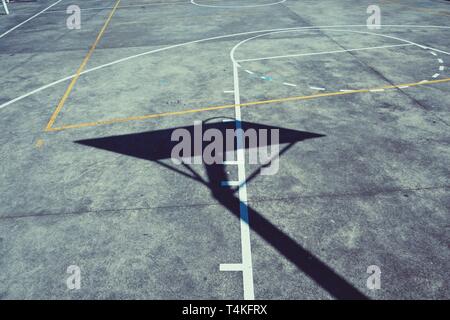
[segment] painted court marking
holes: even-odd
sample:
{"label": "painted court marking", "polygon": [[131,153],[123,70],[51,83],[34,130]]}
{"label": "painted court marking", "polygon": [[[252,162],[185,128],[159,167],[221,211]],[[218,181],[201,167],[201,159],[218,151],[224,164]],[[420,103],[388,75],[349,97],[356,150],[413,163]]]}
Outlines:
{"label": "painted court marking", "polygon": [[95,49],[103,35],[111,20],[115,12],[121,1],[122,0],[117,0],[117,1],[100,31],[97,36],[93,44],[89,50],[87,54],[83,60],[75,75],[72,79],[63,96],[59,102],[55,110],[46,126],[45,131],[50,131],[63,107],[81,74]]}
{"label": "painted court marking", "polygon": [[[193,44],[196,44],[209,41],[245,35],[264,33],[277,31],[296,30],[317,30],[321,29],[328,30],[336,28],[348,27],[362,27],[366,29],[367,25],[329,25],[327,26],[295,27],[291,28],[285,28],[271,29],[252,31],[230,34],[206,38],[182,43],[144,52],[126,57],[88,69],[84,70],[81,75],[100,70],[117,64],[122,63],[145,56],[156,53],[168,50]],[[30,91],[18,97],[12,99],[0,105],[0,109],[4,108],[28,97],[66,81],[70,80],[76,75],[70,75]],[[383,25],[383,28],[402,28],[437,29],[446,30],[450,29],[450,26],[434,26],[412,25]],[[443,53],[450,56],[450,53],[439,49],[419,45],[419,46]],[[372,34],[379,35],[375,33],[365,32],[368,34]]]}
{"label": "painted court marking", "polygon": [[26,23],[37,17],[62,1],[63,0],[59,0],[34,15],[22,22],[5,32],[0,35],[0,38],[4,37],[6,35],[15,30]]}
{"label": "painted court marking", "polygon": [[[253,268],[249,227],[251,216],[250,218],[248,213],[245,168],[244,161],[240,162],[239,152],[242,151],[242,160],[244,160],[244,140],[242,131],[238,130],[240,137],[237,137],[238,143],[238,159],[239,165],[238,169],[239,181],[233,181],[234,184],[238,183],[242,185],[238,186],[240,205],[241,236],[242,258],[242,269],[244,288],[244,299],[249,300],[254,300]],[[269,57],[253,59],[235,59],[235,53],[239,46],[253,39],[267,35],[263,34],[242,41],[235,45],[230,52],[230,57],[233,64],[233,71],[235,90],[236,129],[240,129],[241,117],[240,109],[242,105],[240,99],[238,67],[238,63],[249,61],[255,61],[272,59],[275,57]],[[387,89],[399,88],[397,86],[384,86],[386,87],[359,90],[355,90],[344,92],[337,92],[327,95],[326,93],[318,95],[312,95],[317,97],[324,96],[351,94],[359,92],[369,92],[374,93],[379,92],[383,92]],[[422,48],[424,47],[403,39],[397,39],[403,42],[409,42],[406,44],[402,46],[411,45],[416,45]],[[285,58],[295,56],[303,56],[307,54],[301,54],[297,55],[291,55],[279,56],[275,58]],[[283,85],[293,86],[297,85],[283,81]],[[344,52],[355,51],[359,49],[351,49],[349,50],[339,50]],[[404,84],[401,86],[414,86],[414,84]],[[373,48],[362,48],[361,50],[370,50]],[[396,37],[387,36],[393,40]],[[250,74],[249,69],[244,70]],[[280,99],[286,101],[290,98]],[[280,31],[268,34],[284,32]],[[260,78],[264,79],[267,77],[261,76]],[[245,192],[241,194],[242,188]],[[225,266],[231,269],[230,265]],[[321,54],[326,54],[331,52],[326,52]],[[299,96],[297,100],[302,100]],[[331,30],[335,32],[340,30]],[[388,46],[384,46],[380,48],[385,48]],[[232,266],[237,268],[237,265]],[[396,47],[403,45],[397,45]],[[450,81],[450,78],[446,80]],[[221,269],[225,267],[221,266]]]}
{"label": "painted court marking", "polygon": [[[351,90],[344,90],[336,92],[332,92],[309,95],[301,96],[296,96],[276,99],[253,101],[239,104],[239,107],[246,107],[271,104],[293,101],[310,100],[325,97],[339,96],[349,94],[364,93],[368,93],[372,90],[381,89],[387,90],[392,89],[406,88],[425,85],[450,82],[450,78],[443,78],[445,79],[433,80],[423,80],[419,82],[405,84],[391,85],[379,88]],[[114,119],[80,123],[76,124],[59,126],[60,127],[52,127],[50,131],[62,131],[64,130],[107,125],[118,123],[123,123],[133,121],[140,121],[169,116],[176,116],[202,112],[213,111],[227,109],[236,107],[236,104],[228,104],[226,105],[216,106],[178,111],[168,112],[121,118],[116,118]]]}
{"label": "painted court marking", "polygon": [[[0,106],[1,109],[10,104],[20,100],[30,95],[51,87],[59,83],[72,79],[64,95],[46,127],[46,131],[59,131],[72,128],[77,128],[122,122],[147,119],[173,115],[179,115],[191,113],[231,108],[235,108],[235,117],[236,129],[242,128],[241,119],[241,107],[269,104],[292,101],[296,101],[358,93],[378,92],[393,89],[412,87],[424,84],[428,84],[449,82],[450,78],[443,79],[432,81],[425,80],[420,82],[408,84],[386,86],[379,88],[353,90],[342,92],[335,92],[310,95],[241,103],[239,88],[238,67],[239,65],[232,54],[233,70],[234,90],[228,92],[233,92],[235,99],[234,104],[173,112],[169,112],[149,115],[93,122],[57,127],[53,127],[57,117],[75,84],[78,79],[82,74],[96,70],[145,55],[186,45],[206,41],[211,39],[215,39],[234,36],[230,35],[198,40],[154,50],[117,60],[91,69],[85,70],[84,69],[92,53],[100,40],[121,0],[118,0],[98,36],[75,75],[64,78],[42,87],[34,90],[30,93],[12,100]],[[242,271],[243,275],[244,293],[244,299],[254,299],[253,273],[248,210],[247,205],[247,195],[245,171],[245,158],[244,141],[241,130],[237,130],[242,134],[237,140],[237,160],[234,164],[238,166],[239,199],[241,204],[240,209],[241,242],[242,254],[242,263],[220,264],[220,271]],[[429,48],[416,44],[412,43],[409,45],[417,45],[423,48]],[[295,84],[287,83],[283,83],[286,85],[295,86]],[[261,31],[240,34],[248,34],[262,32]],[[325,89],[316,87],[317,90]]]}
{"label": "painted court marking", "polygon": [[220,264],[219,268],[221,272],[222,271],[243,271],[243,267],[242,263],[236,263],[232,264]]}
{"label": "painted court marking", "polygon": [[320,52],[307,53],[295,54],[277,56],[263,57],[257,58],[243,59],[235,60],[240,63],[245,62],[257,61],[277,59],[296,57],[308,56],[323,55],[338,53],[342,53],[358,51],[365,51],[379,49],[398,47],[412,46],[415,44],[400,44],[396,45],[392,45],[378,46],[361,48],[341,50],[330,51]]}
{"label": "painted court marking", "polygon": [[[202,7],[219,8],[249,8],[262,7],[275,5],[280,4],[286,2],[286,0],[283,0],[276,2],[264,4],[244,5],[213,5],[198,3],[194,0],[191,0],[191,3],[194,5]],[[202,0],[204,1],[206,0]]]}
{"label": "painted court marking", "polygon": [[[352,30],[341,30],[337,29],[335,30],[328,30],[334,32],[342,32],[366,34],[388,38],[403,42],[403,44],[391,45],[377,46],[361,48],[348,49],[328,51],[305,53],[283,55],[264,57],[240,59],[235,59],[234,57],[237,48],[246,43],[255,39],[269,35],[288,32],[303,32],[308,30],[284,30],[260,34],[244,40],[237,44],[232,50],[230,54],[232,58],[238,63],[252,62],[277,59],[283,59],[296,57],[300,57],[322,55],[363,51],[382,49],[411,46],[415,46],[428,51],[429,48],[419,44],[401,38],[385,35],[368,32],[364,32]],[[296,87],[298,85],[284,80],[273,81],[279,84],[281,83],[286,86]],[[435,79],[439,77],[441,73],[435,73],[431,78]],[[257,72],[246,69],[246,72],[253,75]],[[438,56],[435,52],[430,50],[429,52],[435,56]],[[342,89],[341,92],[354,91],[352,90]],[[445,68],[439,65],[439,70],[441,71]],[[265,76],[260,76],[261,79],[265,80]],[[317,88],[315,85],[310,89]],[[440,63],[443,59],[438,59]],[[376,90],[371,92],[377,92]],[[272,80],[271,76],[270,80]]]}
{"label": "painted court marking", "polygon": [[327,89],[322,87],[309,86],[310,89],[320,91],[324,91]]}
{"label": "painted court marking", "polygon": [[[355,51],[362,51],[378,49],[383,49],[395,47],[415,46],[412,44],[403,44],[399,45],[394,45],[373,47],[353,49],[322,52],[313,53],[295,54],[281,56],[267,57],[263,58],[247,59],[238,60],[238,62],[255,61],[274,59],[278,59],[296,57],[307,56],[311,56],[324,54],[328,54],[343,53]],[[285,80],[278,80],[278,79],[273,82],[277,84],[282,84],[286,86],[296,87],[299,85],[288,82],[282,82]],[[308,87],[313,90],[326,91],[326,88],[319,87],[313,86]],[[442,65],[439,66],[439,71],[442,71],[446,68]],[[437,73],[432,76],[434,79],[440,76],[440,73]],[[245,70],[248,73],[255,74],[258,72],[253,71]],[[443,59],[438,59],[439,63],[443,63]],[[342,89],[344,90],[339,91],[352,91],[350,90]],[[266,77],[259,77],[264,80]]]}
{"label": "painted court marking", "polygon": [[233,79],[234,83],[236,131],[238,134],[236,135],[237,151],[238,180],[239,184],[238,195],[240,203],[240,219],[241,241],[242,268],[244,299],[247,300],[254,300],[255,296],[254,292],[253,269],[250,236],[249,217],[247,204],[248,202],[245,165],[245,141],[242,127],[240,92],[237,62],[233,62]]}

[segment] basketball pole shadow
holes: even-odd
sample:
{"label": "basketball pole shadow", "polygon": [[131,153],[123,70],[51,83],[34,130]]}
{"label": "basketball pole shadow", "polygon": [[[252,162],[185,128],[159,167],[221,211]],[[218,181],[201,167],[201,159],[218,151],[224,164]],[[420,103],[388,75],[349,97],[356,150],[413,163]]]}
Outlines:
{"label": "basketball pole shadow", "polygon": [[[188,126],[161,130],[75,141],[75,143],[154,162],[166,168],[206,186],[211,191],[211,196],[236,217],[240,219],[240,207],[245,204],[248,209],[249,219],[248,223],[251,229],[306,275],[336,299],[368,299],[367,297],[320,259],[305,249],[293,239],[282,231],[260,213],[247,204],[242,203],[235,193],[239,188],[234,189],[221,186],[221,182],[229,179],[224,165],[219,163],[208,165],[204,164],[207,179],[202,178],[193,168],[186,163],[180,164],[187,172],[173,166],[163,161],[171,158],[172,149],[178,142],[171,141],[172,132],[180,128],[185,129],[194,135],[194,126]],[[279,129],[279,145],[286,144],[279,153],[280,156],[299,142],[310,139],[323,137],[325,135],[247,122],[242,122],[242,127],[244,131],[248,129],[270,129]],[[235,129],[235,122],[219,122],[203,124],[204,131],[211,128],[220,130],[225,135],[225,129]],[[265,164],[254,172],[247,178],[246,183],[258,176]],[[258,142],[258,148],[263,146]],[[201,153],[206,145],[203,144]],[[202,156],[194,154],[193,156]]]}

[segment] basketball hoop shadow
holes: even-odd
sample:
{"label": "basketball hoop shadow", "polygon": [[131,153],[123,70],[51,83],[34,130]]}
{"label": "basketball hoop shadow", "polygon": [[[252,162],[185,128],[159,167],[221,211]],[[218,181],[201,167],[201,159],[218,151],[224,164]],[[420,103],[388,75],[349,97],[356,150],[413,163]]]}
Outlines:
{"label": "basketball hoop shadow", "polygon": [[[200,183],[209,189],[213,198],[240,220],[240,206],[243,205],[235,193],[240,187],[234,189],[221,187],[221,182],[229,180],[225,169],[225,165],[221,164],[204,165],[206,172],[207,179],[202,178],[191,166],[185,163],[181,164],[189,173],[177,168],[175,164],[168,164],[162,161],[171,158],[172,149],[179,141],[171,141],[172,133],[178,129],[185,129],[194,135],[194,126],[182,127],[153,131],[75,141],[75,143],[154,162],[162,166]],[[366,299],[368,298],[327,265],[279,229],[261,214],[246,204],[248,207],[249,227],[287,259],[336,299]],[[263,129],[279,129],[279,145],[287,145],[280,149],[278,156],[280,156],[297,143],[304,140],[323,137],[325,135],[247,122],[241,122],[243,130],[253,129],[257,131]],[[203,124],[203,130],[214,128],[221,131],[225,137],[225,129],[235,129],[235,122],[218,122]],[[261,172],[263,165],[247,178],[247,182],[257,176]],[[194,154],[193,156],[202,156],[205,142],[201,149],[202,154]],[[256,147],[268,147],[262,145]]]}

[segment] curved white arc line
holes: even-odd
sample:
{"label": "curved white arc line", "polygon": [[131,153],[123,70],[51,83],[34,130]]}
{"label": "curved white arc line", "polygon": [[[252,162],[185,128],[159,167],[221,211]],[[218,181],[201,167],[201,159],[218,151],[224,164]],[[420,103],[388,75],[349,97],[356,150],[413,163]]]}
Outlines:
{"label": "curved white arc line", "polygon": [[448,55],[450,55],[450,52],[448,52],[441,50],[437,49],[433,47],[424,46],[425,49],[429,49],[435,51]]}
{"label": "curved white arc line", "polygon": [[[309,31],[304,29],[297,29],[293,30],[283,30],[266,33],[262,34],[243,40],[234,46],[230,52],[230,57],[233,62],[237,62],[234,56],[236,49],[245,43],[255,39],[269,35],[274,34],[293,32],[298,32]],[[403,42],[420,47],[420,48],[425,49],[429,47],[421,45],[411,41],[404,39],[392,36],[386,35],[370,32],[365,32],[353,30],[348,30],[332,29],[327,31],[338,32],[344,32],[364,34],[388,38]]]}
{"label": "curved white arc line", "polygon": [[[123,62],[154,53],[171,49],[178,47],[214,40],[234,37],[244,35],[272,32],[274,31],[312,29],[325,29],[347,27],[347,28],[356,27],[368,27],[365,23],[364,25],[346,25],[324,26],[297,27],[289,28],[268,29],[264,30],[251,31],[232,34],[218,36],[196,40],[170,46],[149,51],[123,58],[92,68],[84,70],[81,75]],[[0,105],[0,110],[13,103],[21,100],[32,95],[62,82],[72,79],[75,75],[72,75],[38,88],[23,95],[6,102]],[[383,25],[383,28],[426,28],[445,29],[450,29],[450,26],[425,26],[403,25]],[[426,47],[449,55],[450,53],[429,47]]]}
{"label": "curved white arc line", "polygon": [[190,0],[191,4],[202,7],[219,8],[247,8],[262,7],[275,5],[280,4],[286,2],[286,0],[282,0],[274,3],[270,3],[257,5],[241,5],[243,6],[235,5],[216,5],[200,4],[195,2],[195,0]]}
{"label": "curved white arc line", "polygon": [[4,108],[9,105],[28,97],[39,92],[54,86],[58,84],[69,80],[76,76],[75,75],[71,75],[71,76],[66,77],[48,84],[31,91],[21,96],[15,98],[1,105],[0,106],[0,110]]}

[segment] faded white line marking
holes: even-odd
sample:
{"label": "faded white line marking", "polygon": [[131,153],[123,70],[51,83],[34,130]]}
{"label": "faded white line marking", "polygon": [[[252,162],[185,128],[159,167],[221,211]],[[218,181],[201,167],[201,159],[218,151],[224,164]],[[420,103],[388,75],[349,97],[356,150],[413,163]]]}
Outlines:
{"label": "faded white line marking", "polygon": [[318,87],[310,86],[309,88],[313,90],[324,91],[327,89],[320,87]]}
{"label": "faded white line marking", "polygon": [[397,47],[412,46],[416,44],[414,44],[406,43],[408,44],[391,45],[372,47],[360,48],[352,49],[340,50],[321,52],[305,53],[295,54],[285,55],[275,56],[256,58],[244,59],[236,60],[239,62],[247,62],[265,60],[275,59],[279,59],[293,57],[299,57],[308,56],[323,55],[337,53],[341,53],[359,51],[373,50],[377,49],[390,48]]}
{"label": "faded white line marking", "polygon": [[243,267],[242,263],[237,263],[233,264],[220,264],[219,268],[221,272],[222,271],[243,271]]}
{"label": "faded white line marking", "polygon": [[298,86],[295,84],[285,82],[283,82],[283,85],[294,87]]}
{"label": "faded white line marking", "polygon": [[32,16],[24,21],[0,35],[0,39],[1,38],[18,28],[28,22],[40,15],[52,7],[56,5],[62,1],[63,0],[59,0],[47,7],[41,11]]}
{"label": "faded white line marking", "polygon": [[[81,75],[96,71],[118,64],[126,62],[145,56],[164,51],[189,45],[201,43],[209,41],[244,35],[256,34],[266,32],[272,32],[276,31],[281,32],[307,30],[329,30],[333,31],[334,28],[351,27],[360,27],[365,28],[368,26],[364,24],[365,25],[337,25],[302,27],[283,28],[259,30],[244,32],[223,35],[186,42],[148,51],[118,59],[102,65],[88,69],[82,72]],[[14,103],[24,99],[32,95],[47,89],[65,81],[72,79],[76,75],[71,75],[35,89],[0,105],[0,109],[4,108]],[[353,32],[372,35],[394,39],[410,43],[424,49],[429,49],[449,55],[450,53],[438,49],[425,46],[402,39],[390,36],[367,32],[361,32],[353,31]],[[444,30],[450,29],[450,26],[434,26],[412,25],[383,25],[383,28],[425,28],[446,29]],[[235,46],[230,54],[232,61],[236,62],[234,56],[234,52],[239,44]],[[254,38],[243,40],[240,44]],[[241,68],[238,62],[236,67]]]}
{"label": "faded white line marking", "polygon": [[248,5],[216,5],[200,4],[195,2],[195,0],[191,0],[191,3],[194,5],[202,7],[217,8],[232,8],[236,9],[243,8],[249,8],[262,7],[275,5],[280,4],[285,2],[287,0],[281,0],[277,2],[264,4]]}
{"label": "faded white line marking", "polygon": [[436,78],[440,76],[440,75],[441,74],[437,73],[433,75],[432,78]]}
{"label": "faded white line marking", "polygon": [[237,165],[238,163],[237,161],[231,160],[226,160],[225,162],[224,160],[224,165]]}
{"label": "faded white line marking", "polygon": [[222,181],[221,184],[221,186],[226,187],[235,186],[239,186],[240,184],[240,182],[238,181]]}
{"label": "faded white line marking", "polygon": [[241,183],[238,191],[238,195],[240,203],[240,219],[241,241],[242,266],[244,294],[244,300],[255,300],[254,292],[253,271],[251,245],[250,236],[249,217],[247,202],[248,201],[246,180],[245,161],[245,143],[242,130],[240,100],[239,78],[237,64],[233,59],[233,75],[234,85],[236,129],[238,133],[236,136],[237,143],[236,147],[237,151],[238,173],[238,179]]}

